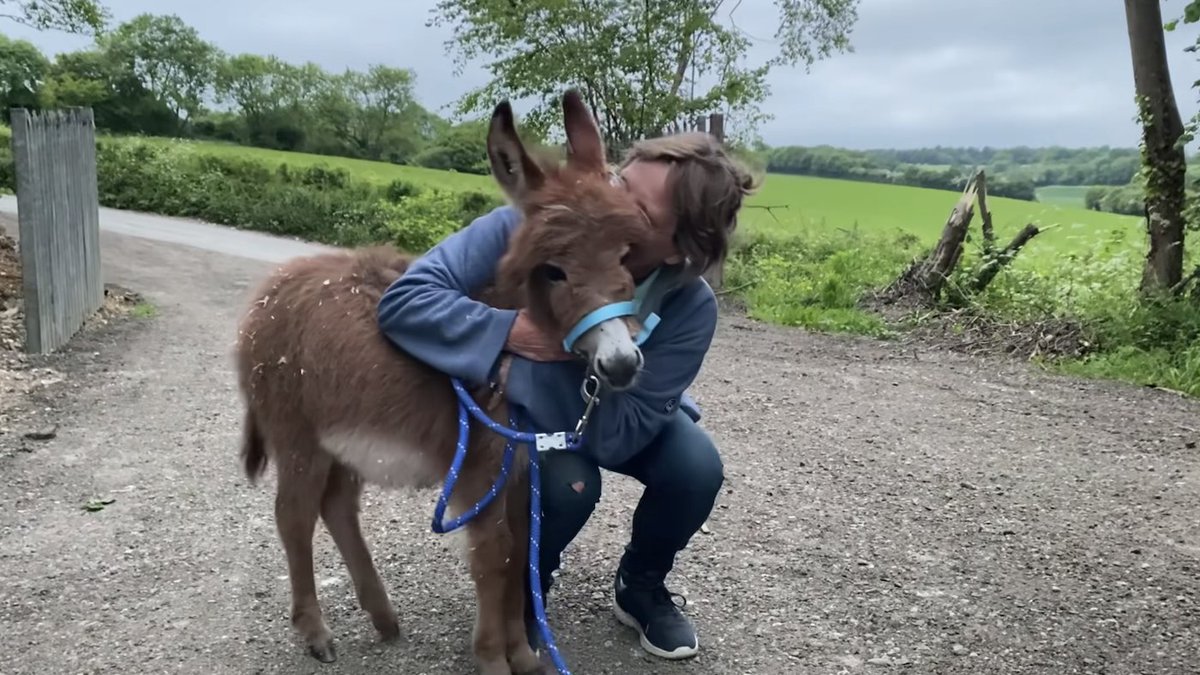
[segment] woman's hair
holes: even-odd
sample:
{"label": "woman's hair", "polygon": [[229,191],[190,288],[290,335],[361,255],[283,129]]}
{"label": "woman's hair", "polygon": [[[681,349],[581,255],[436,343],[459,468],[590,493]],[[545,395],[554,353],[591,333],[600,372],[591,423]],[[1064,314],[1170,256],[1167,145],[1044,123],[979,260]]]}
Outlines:
{"label": "woman's hair", "polygon": [[717,265],[723,265],[729,249],[731,237],[737,226],[737,216],[745,197],[755,192],[761,184],[744,165],[729,155],[723,143],[709,133],[696,131],[637,141],[626,153],[620,168],[636,161],[660,161],[669,163],[668,188],[672,194],[672,206],[676,222],[675,243],[688,262],[686,272],[698,277]]}

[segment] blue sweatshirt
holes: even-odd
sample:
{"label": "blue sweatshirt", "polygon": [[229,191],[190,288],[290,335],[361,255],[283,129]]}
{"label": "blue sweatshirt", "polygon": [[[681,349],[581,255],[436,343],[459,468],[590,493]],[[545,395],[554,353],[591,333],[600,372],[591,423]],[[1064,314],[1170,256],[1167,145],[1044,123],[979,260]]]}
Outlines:
{"label": "blue sweatshirt", "polygon": [[[433,247],[388,288],[379,302],[378,317],[382,331],[394,345],[435,368],[470,385],[490,383],[517,311],[490,307],[468,297],[491,282],[520,216],[512,206],[502,206],[479,218]],[[629,460],[649,444],[679,407],[697,422],[701,411],[686,391],[696,377],[714,334],[718,314],[715,296],[703,278],[679,286],[666,267],[648,295],[662,297],[656,309],[661,321],[641,347],[646,362],[636,387],[623,392],[603,391],[590,419],[581,448],[601,466],[610,469]],[[535,362],[513,354],[505,389],[507,400],[536,432],[572,431],[586,405],[581,388],[587,365],[580,359],[563,362]]]}

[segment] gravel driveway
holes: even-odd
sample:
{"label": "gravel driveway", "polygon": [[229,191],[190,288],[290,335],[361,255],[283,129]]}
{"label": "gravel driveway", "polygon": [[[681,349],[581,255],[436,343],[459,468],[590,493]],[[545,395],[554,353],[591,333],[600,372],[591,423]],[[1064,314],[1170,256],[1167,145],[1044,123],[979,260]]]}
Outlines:
{"label": "gravel driveway", "polygon": [[[727,313],[695,392],[724,454],[729,479],[709,526],[682,555],[671,585],[689,595],[703,646],[700,657],[679,665],[647,658],[610,614],[611,577],[639,490],[633,480],[607,473],[604,499],[567,558],[549,616],[567,661],[577,675],[675,673],[1184,673],[1200,671],[1198,405],[1165,392],[1046,376],[1024,366],[769,327]],[[249,488],[237,462],[240,410],[229,359],[241,299],[270,263],[109,230],[102,233],[106,279],[142,293],[159,311],[87,332],[65,353],[35,362],[63,372],[64,380],[40,390],[23,420],[0,434],[0,628],[10,641],[0,674],[66,673],[393,673],[409,675],[470,673],[471,585],[450,541],[428,531],[435,495],[367,491],[363,526],[408,635],[404,642],[380,648],[327,533],[319,527],[316,541],[321,597],[339,642],[339,662],[325,667],[305,656],[289,629],[286,566],[271,520],[272,486]],[[57,422],[55,438],[31,442],[23,432]],[[97,512],[80,508],[92,498],[115,500]]]}

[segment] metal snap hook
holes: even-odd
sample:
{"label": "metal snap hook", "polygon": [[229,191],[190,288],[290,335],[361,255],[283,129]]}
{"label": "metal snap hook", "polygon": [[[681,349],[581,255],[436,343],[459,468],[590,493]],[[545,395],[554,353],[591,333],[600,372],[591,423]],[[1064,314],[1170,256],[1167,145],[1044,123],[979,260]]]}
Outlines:
{"label": "metal snap hook", "polygon": [[[581,391],[586,402],[585,409],[576,426],[574,432],[577,437],[581,435],[589,420],[594,407],[598,404],[598,400],[600,389],[600,382],[597,376],[593,374],[589,374],[587,378],[581,384]],[[588,386],[591,385],[590,392]]]}

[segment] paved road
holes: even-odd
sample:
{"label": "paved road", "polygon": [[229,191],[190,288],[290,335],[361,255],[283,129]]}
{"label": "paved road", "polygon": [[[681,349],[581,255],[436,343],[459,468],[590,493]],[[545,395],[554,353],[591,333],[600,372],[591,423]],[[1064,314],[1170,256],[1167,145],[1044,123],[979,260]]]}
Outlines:
{"label": "paved road", "polygon": [[[629,479],[605,473],[605,496],[567,560],[549,612],[565,655],[578,675],[906,672],[929,673],[1196,673],[1200,641],[1200,605],[1195,580],[1200,564],[1200,465],[1195,448],[1200,406],[1169,395],[1126,386],[1045,376],[1018,365],[906,350],[868,340],[815,336],[725,316],[695,393],[725,457],[728,480],[709,528],[681,557],[671,585],[689,596],[701,634],[703,654],[687,664],[664,664],[644,656],[610,614],[609,586],[639,488]],[[327,533],[319,529],[317,547],[321,597],[339,641],[339,663],[323,667],[305,656],[289,631],[285,564],[271,523],[271,484],[253,490],[242,480],[236,458],[240,412],[229,360],[240,302],[273,261],[304,249],[260,235],[105,210],[102,238],[105,279],[141,291],[160,309],[159,316],[92,331],[46,363],[67,374],[40,402],[32,423],[59,422],[58,437],[41,443],[20,440],[20,428],[0,431],[0,630],[10,641],[0,668],[3,675],[61,673],[392,673],[440,675],[470,673],[471,586],[450,541],[427,531],[435,495],[368,492],[363,525],[408,635],[404,643],[379,648]],[[116,499],[100,513],[79,508],[93,496]]]}
{"label": "paved road", "polygon": [[[270,262],[278,262],[313,251],[328,250],[327,246],[283,238],[247,230],[240,230],[192,220],[173,218],[100,207],[100,227],[103,232],[190,247],[235,256]],[[6,214],[15,218],[18,213],[16,196],[0,194],[0,214]],[[12,236],[19,234],[14,230]]]}

